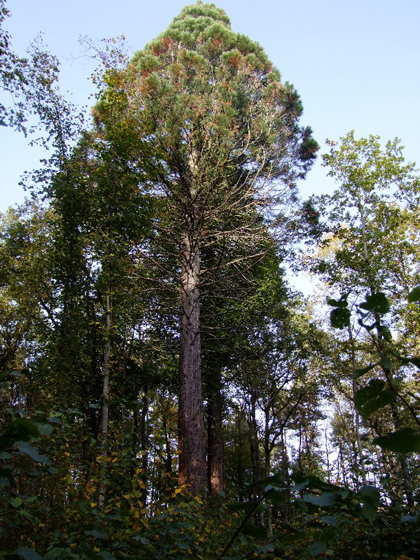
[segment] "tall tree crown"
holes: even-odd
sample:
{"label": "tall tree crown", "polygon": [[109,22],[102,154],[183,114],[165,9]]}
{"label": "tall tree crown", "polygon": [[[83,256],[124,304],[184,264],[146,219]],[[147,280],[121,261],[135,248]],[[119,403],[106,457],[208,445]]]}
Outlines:
{"label": "tall tree crown", "polygon": [[[302,129],[298,123],[302,108],[299,96],[293,86],[281,82],[279,71],[274,68],[261,46],[244,35],[231,31],[229,19],[224,11],[212,5],[199,2],[183,9],[166,31],[133,56],[130,67],[132,78],[136,84],[137,94],[132,100],[144,123],[165,154],[164,158],[171,167],[176,167],[181,174],[186,171],[179,168],[183,159],[190,171],[194,169],[196,177],[200,176],[199,161],[190,159],[193,153],[205,164],[205,176],[209,178],[209,160],[223,170],[224,178],[228,168],[246,169],[247,179],[257,172],[260,176],[280,177],[283,181],[293,183],[296,177],[305,175],[315,156],[318,146],[312,138],[310,129]],[[180,158],[181,153],[189,159]]]}

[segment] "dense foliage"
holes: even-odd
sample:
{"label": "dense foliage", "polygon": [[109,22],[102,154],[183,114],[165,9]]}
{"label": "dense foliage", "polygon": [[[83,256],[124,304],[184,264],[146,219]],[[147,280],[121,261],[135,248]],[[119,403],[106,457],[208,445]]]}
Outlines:
{"label": "dense foliage", "polygon": [[[31,177],[32,199],[0,216],[0,558],[15,559],[218,559],[327,557],[415,559],[420,557],[418,460],[420,451],[419,386],[419,224],[420,183],[415,166],[406,163],[397,139],[382,148],[379,138],[356,139],[353,132],[333,143],[322,159],[339,186],[335,192],[300,203],[296,184],[309,170],[318,148],[309,128],[299,126],[302,106],[295,88],[284,82],[259,45],[232,30],[225,12],[200,1],[185,8],[164,33],[129,60],[116,39],[94,48],[102,65],[94,77],[98,90],[92,125],[84,126],[80,114],[58,93],[58,61],[36,44],[27,58],[18,58],[3,27],[0,36],[1,81],[19,110],[0,105],[0,121],[29,134],[36,114],[52,155]],[[317,278],[321,287],[306,298],[289,286],[284,268],[291,263]],[[2,1],[1,22],[9,14]]]}

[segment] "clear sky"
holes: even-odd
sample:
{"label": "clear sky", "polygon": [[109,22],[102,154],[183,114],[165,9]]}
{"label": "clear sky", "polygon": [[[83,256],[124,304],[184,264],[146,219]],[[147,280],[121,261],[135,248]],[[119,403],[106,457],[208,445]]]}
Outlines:
{"label": "clear sky", "polygon": [[[323,152],[326,138],[336,140],[354,128],[358,137],[377,134],[385,141],[398,136],[405,147],[406,159],[420,163],[418,133],[420,126],[419,92],[420,88],[420,0],[293,0],[219,0],[214,3],[224,9],[231,20],[232,29],[247,35],[261,44],[285,80],[294,84],[301,96],[304,107],[302,124],[311,126]],[[189,0],[118,0],[8,0],[7,5],[12,15],[5,24],[12,36],[14,50],[22,55],[30,42],[41,31],[51,52],[57,55],[61,61],[63,90],[71,92],[73,100],[81,105],[90,105],[89,96],[94,90],[88,79],[93,66],[81,55],[79,36],[88,36],[95,40],[124,34],[133,51],[138,50],[165,29]],[[5,211],[6,206],[23,201],[24,193],[18,185],[20,174],[35,167],[42,154],[27,146],[27,141],[17,133],[0,127],[1,164],[0,169],[0,211]],[[324,192],[332,186],[319,162],[300,187],[303,196]]]}

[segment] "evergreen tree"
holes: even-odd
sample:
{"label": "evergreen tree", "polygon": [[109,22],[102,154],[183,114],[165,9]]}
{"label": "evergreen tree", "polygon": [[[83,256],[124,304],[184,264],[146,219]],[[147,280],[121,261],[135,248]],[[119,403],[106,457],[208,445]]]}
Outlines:
{"label": "evergreen tree", "polygon": [[[216,270],[232,270],[247,282],[249,267],[265,253],[268,247],[268,210],[273,204],[283,202],[293,194],[296,179],[304,176],[313,161],[317,147],[309,129],[303,129],[297,124],[303,108],[293,86],[281,82],[279,73],[272,65],[260,46],[243,35],[232,32],[227,14],[213,5],[198,2],[185,8],[164,33],[135,55],[125,73],[123,86],[128,100],[128,109],[153,154],[150,164],[154,176],[148,181],[149,189],[160,199],[165,210],[155,228],[160,242],[176,259],[173,271],[178,279],[180,311],[179,332],[180,339],[179,362],[179,482],[191,484],[196,491],[206,485],[205,436],[203,412],[201,350],[201,316],[202,288]],[[212,246],[217,258],[206,268],[204,255]],[[97,107],[99,120],[106,111],[107,93]]]}

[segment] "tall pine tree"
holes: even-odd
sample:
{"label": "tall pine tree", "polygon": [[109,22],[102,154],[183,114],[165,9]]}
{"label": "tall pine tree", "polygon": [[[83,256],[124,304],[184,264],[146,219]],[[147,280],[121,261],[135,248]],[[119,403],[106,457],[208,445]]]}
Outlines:
{"label": "tall pine tree", "polygon": [[[179,362],[179,482],[200,490],[206,483],[205,436],[203,411],[201,350],[201,318],[202,286],[207,283],[216,291],[221,286],[207,281],[216,270],[233,270],[245,279],[251,263],[261,258],[270,246],[268,208],[285,200],[294,190],[296,179],[304,176],[311,165],[318,147],[308,128],[300,128],[298,121],[303,109],[298,94],[290,84],[282,84],[279,73],[273,66],[260,46],[245,36],[232,31],[226,13],[212,4],[197,3],[183,9],[167,30],[134,56],[124,73],[121,87],[126,92],[128,116],[133,117],[153,157],[149,162],[152,172],[148,187],[161,201],[165,210],[156,222],[156,235],[176,259],[175,272],[179,286],[179,333],[180,339]],[[97,108],[99,117],[106,108],[106,93]],[[206,265],[204,255],[208,253],[212,247],[213,260],[210,266]]]}

